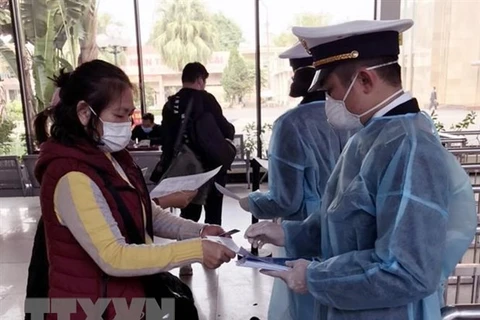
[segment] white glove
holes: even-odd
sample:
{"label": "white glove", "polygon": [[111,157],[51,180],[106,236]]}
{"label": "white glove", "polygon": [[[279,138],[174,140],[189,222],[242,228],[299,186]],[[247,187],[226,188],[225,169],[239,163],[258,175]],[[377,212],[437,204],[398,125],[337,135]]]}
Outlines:
{"label": "white glove", "polygon": [[241,198],[239,201],[240,206],[244,211],[249,212],[250,212],[249,207],[249,197],[247,196],[248,197]]}
{"label": "white glove", "polygon": [[308,289],[307,285],[306,276],[307,268],[311,261],[302,259],[294,261],[287,261],[286,265],[293,268],[287,271],[273,271],[261,270],[260,272],[264,274],[282,279],[292,291],[296,292],[294,293],[304,294],[308,293]]}
{"label": "white glove", "polygon": [[268,243],[273,244],[277,246],[284,246],[285,240],[285,235],[283,229],[281,225],[270,221],[262,221],[252,225],[247,229],[245,233],[245,237],[254,248],[261,248],[264,244]]}

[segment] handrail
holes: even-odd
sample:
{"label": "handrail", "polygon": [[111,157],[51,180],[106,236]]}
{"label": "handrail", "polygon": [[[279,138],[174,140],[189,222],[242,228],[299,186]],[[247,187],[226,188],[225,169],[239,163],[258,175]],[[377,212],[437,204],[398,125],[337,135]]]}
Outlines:
{"label": "handrail", "polygon": [[443,142],[466,142],[467,139],[464,137],[440,137],[440,140]]}
{"label": "handrail", "polygon": [[465,138],[442,138],[440,139],[442,143],[462,143],[466,142],[467,139]]}
{"label": "handrail", "polygon": [[454,154],[472,154],[479,153],[480,155],[480,147],[476,146],[477,147],[468,147],[451,149],[447,150]]}
{"label": "handrail", "polygon": [[467,164],[462,164],[461,166],[464,170],[468,171],[469,170],[480,170],[480,163],[465,163]]}
{"label": "handrail", "polygon": [[465,305],[447,306],[442,309],[442,320],[467,319],[480,319],[480,304],[472,304],[470,305]]}
{"label": "handrail", "polygon": [[476,130],[473,130],[469,131],[443,131],[439,133],[443,133],[453,135],[464,135],[462,136],[469,135],[480,135],[480,131]]}
{"label": "handrail", "polygon": [[466,137],[461,135],[456,134],[452,134],[444,132],[438,132],[439,136],[443,139],[465,139],[466,141]]}

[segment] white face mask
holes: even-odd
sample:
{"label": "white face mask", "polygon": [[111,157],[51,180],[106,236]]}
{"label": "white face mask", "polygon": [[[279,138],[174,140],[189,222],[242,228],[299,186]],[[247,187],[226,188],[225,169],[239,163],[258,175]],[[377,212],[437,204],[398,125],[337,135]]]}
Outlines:
{"label": "white face mask", "polygon": [[126,148],[129,143],[131,139],[131,121],[118,123],[104,121],[90,108],[93,113],[99,118],[103,125],[103,134],[101,138],[102,145],[99,146],[99,148],[106,152],[117,152],[122,150]]}
{"label": "white face mask", "polygon": [[[344,100],[336,100],[331,97],[327,94],[326,96],[325,109],[328,121],[334,128],[349,130],[359,129],[363,127],[363,125],[360,119],[364,116],[377,109],[381,107],[388,101],[392,98],[403,92],[403,88],[381,102],[375,106],[363,113],[358,115],[352,113],[346,108],[345,101],[353,86],[358,76],[358,72],[353,79],[343,99]],[[371,70],[386,66],[397,63],[397,61],[392,61],[392,62],[370,67],[365,70]]]}

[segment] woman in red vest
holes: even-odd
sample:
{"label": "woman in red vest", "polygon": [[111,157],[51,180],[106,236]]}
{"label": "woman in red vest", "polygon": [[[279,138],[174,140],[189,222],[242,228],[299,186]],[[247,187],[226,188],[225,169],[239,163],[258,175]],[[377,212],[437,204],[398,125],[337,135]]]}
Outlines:
{"label": "woman in red vest", "polygon": [[[57,103],[35,119],[36,138],[41,145],[39,158],[35,170],[36,177],[41,184],[41,207],[49,262],[48,285],[48,297],[53,298],[87,298],[94,302],[100,298],[124,298],[147,297],[158,294],[152,286],[147,287],[159,279],[145,276],[161,274],[171,276],[166,271],[187,264],[198,262],[209,268],[216,268],[234,257],[234,252],[219,244],[202,238],[207,235],[218,235],[224,231],[218,226],[200,224],[174,216],[151,200],[141,172],[125,148],[130,140],[131,115],[135,111],[132,86],[126,74],[116,66],[100,60],[95,60],[81,65],[71,73],[62,73],[54,80],[59,88]],[[103,313],[103,319],[114,319],[116,312],[111,302]],[[153,236],[181,240],[166,244],[154,244]],[[70,319],[86,319],[86,313],[77,304],[77,310]],[[49,133],[46,129],[47,120],[51,121]],[[56,319],[56,315],[48,314],[47,319]]]}

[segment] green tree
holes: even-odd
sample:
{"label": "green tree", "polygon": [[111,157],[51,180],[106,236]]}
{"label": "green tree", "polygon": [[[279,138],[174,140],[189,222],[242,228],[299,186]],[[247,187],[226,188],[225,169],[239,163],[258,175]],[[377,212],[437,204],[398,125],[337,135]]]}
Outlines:
{"label": "green tree", "polygon": [[456,124],[452,125],[450,129],[457,131],[461,131],[463,129],[468,129],[469,126],[475,124],[476,116],[477,118],[477,113],[473,111],[470,111],[462,121]]}
{"label": "green tree", "polygon": [[12,136],[13,131],[15,127],[15,125],[12,120],[5,119],[2,121],[0,121],[0,154],[2,155],[9,154],[11,149],[11,145],[13,141]]}
{"label": "green tree", "polygon": [[[243,130],[245,134],[244,151],[252,157],[256,157],[257,145],[257,126],[255,121],[247,123]],[[263,123],[261,131],[262,151],[262,158],[267,158],[266,150],[268,146],[270,140],[265,139],[270,136],[272,131],[273,125],[269,123]]]}
{"label": "green tree", "polygon": [[170,0],[164,2],[160,9],[159,15],[160,19],[156,22],[149,41],[160,53],[165,64],[175,70],[181,70],[188,62],[198,61],[206,64],[211,55],[216,42],[216,29],[212,21],[210,14],[201,0]]}
{"label": "green tree", "polygon": [[312,27],[325,26],[329,24],[331,17],[327,15],[323,14],[307,13],[300,13],[294,17],[294,20],[291,26],[288,28],[289,30],[283,32],[274,37],[273,41],[276,46],[283,47],[288,47],[293,45],[299,40],[291,33],[291,27],[294,26]]}
{"label": "green tree", "polygon": [[[99,48],[99,53],[98,55],[99,59],[121,66],[126,64],[127,59],[127,55],[124,48],[113,48],[111,44],[119,41],[119,37],[124,34],[125,26],[121,21],[115,20],[113,16],[107,13],[103,13],[98,16],[97,21],[97,40]],[[120,42],[126,42],[124,39],[120,38]]]}
{"label": "green tree", "polygon": [[252,63],[247,63],[241,55],[239,54],[238,49],[234,48],[230,52],[228,63],[223,72],[221,83],[225,92],[226,98],[231,104],[238,103],[244,104],[243,101],[244,96],[252,91],[254,87],[254,83],[255,75]]}
{"label": "green tree", "polygon": [[112,25],[116,25],[123,26],[123,24],[115,20],[114,19],[111,14],[105,13],[103,13],[98,16],[97,21],[97,33],[100,34],[106,34],[107,32],[108,27]]}
{"label": "green tree", "polygon": [[[471,126],[469,125],[474,125],[477,117],[477,113],[473,111],[470,111],[465,117],[463,120],[458,123],[454,124],[451,125],[450,129],[456,131],[460,131],[463,129],[467,129]],[[438,132],[446,131],[445,130],[445,125],[441,122],[439,121],[438,116],[438,115],[434,109],[430,114],[431,117]]]}
{"label": "green tree", "polygon": [[8,119],[12,121],[23,121],[23,112],[22,105],[21,101],[17,100],[13,100],[6,104],[7,116]]}
{"label": "green tree", "polygon": [[[53,84],[49,79],[61,68],[73,69],[76,65],[95,58],[97,53],[96,38],[96,0],[37,0],[33,1],[23,1],[20,6],[21,12],[22,24],[25,34],[25,42],[33,47],[33,51],[29,51],[27,46],[24,46],[26,68],[23,70],[27,85],[26,89],[28,102],[27,109],[31,117],[48,106],[54,90]],[[13,35],[9,8],[1,0],[0,5],[0,35]],[[0,42],[0,54],[8,63],[15,74],[17,70],[14,51],[11,44]],[[29,84],[34,83],[34,88]]]}
{"label": "green tree", "polygon": [[222,13],[215,13],[212,19],[216,29],[218,41],[215,48],[220,51],[228,51],[234,48],[238,48],[240,44],[243,40],[242,31],[240,27],[233,21],[227,17]]}
{"label": "green tree", "polygon": [[[145,104],[147,108],[155,105],[156,101],[156,95],[157,93],[153,87],[147,84],[144,89],[145,91]],[[134,84],[134,91],[135,93],[134,98],[134,102],[136,106],[140,106],[140,93],[139,95],[140,90],[138,84]]]}

